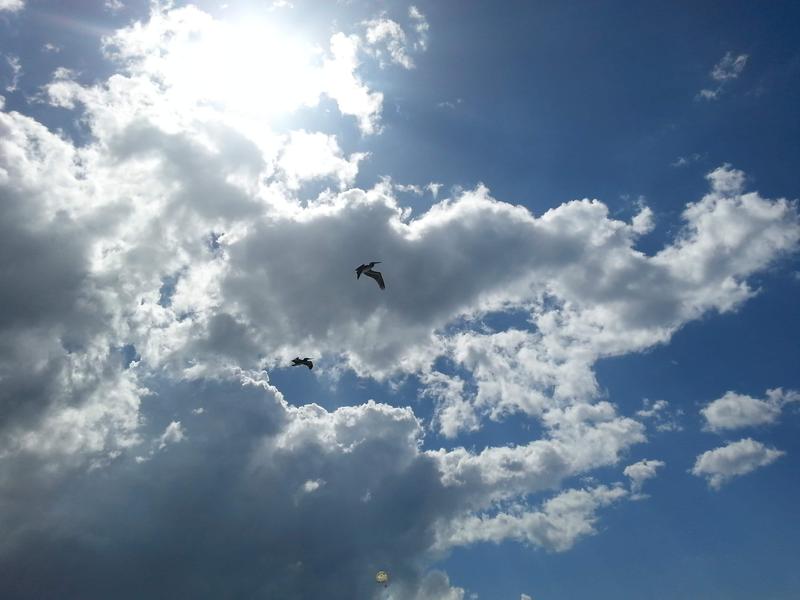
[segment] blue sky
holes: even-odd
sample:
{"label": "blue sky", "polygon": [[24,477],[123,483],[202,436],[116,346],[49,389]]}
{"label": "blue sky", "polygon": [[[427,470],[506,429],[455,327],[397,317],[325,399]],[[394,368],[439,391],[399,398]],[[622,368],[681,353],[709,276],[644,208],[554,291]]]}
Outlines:
{"label": "blue sky", "polygon": [[[487,2],[90,2],[74,6],[35,0],[0,0],[0,582],[3,598],[317,597],[433,600],[615,598],[790,598],[798,587],[798,410],[800,406],[800,276],[797,165],[800,160],[800,50],[794,30],[800,11],[793,3],[691,3]],[[352,276],[356,265],[378,259],[388,289]],[[296,355],[314,357],[314,370],[287,366]],[[388,588],[374,584],[378,569],[391,574]]]}

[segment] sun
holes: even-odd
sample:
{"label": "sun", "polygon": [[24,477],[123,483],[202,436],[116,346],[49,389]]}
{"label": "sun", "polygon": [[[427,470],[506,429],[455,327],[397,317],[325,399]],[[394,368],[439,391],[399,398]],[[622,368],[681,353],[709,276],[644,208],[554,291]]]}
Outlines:
{"label": "sun", "polygon": [[210,105],[224,111],[230,111],[250,117],[267,118],[289,113],[303,106],[313,106],[318,102],[321,92],[323,51],[296,34],[281,31],[273,24],[262,19],[227,22],[209,19],[189,34],[169,41],[160,70],[172,94],[178,96],[184,101]]}

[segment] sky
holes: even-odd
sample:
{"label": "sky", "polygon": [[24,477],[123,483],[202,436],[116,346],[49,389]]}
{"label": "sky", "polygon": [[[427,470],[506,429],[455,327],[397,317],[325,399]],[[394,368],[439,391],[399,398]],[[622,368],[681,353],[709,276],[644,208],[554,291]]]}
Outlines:
{"label": "sky", "polygon": [[[0,0],[0,596],[4,598],[234,598],[424,600],[621,598],[788,599],[799,589],[800,371],[800,188],[800,51],[797,3],[386,1],[94,1]],[[387,283],[384,291],[354,269],[373,260]],[[314,368],[290,366],[295,356],[312,358]],[[374,580],[380,569],[390,574],[385,587]]]}

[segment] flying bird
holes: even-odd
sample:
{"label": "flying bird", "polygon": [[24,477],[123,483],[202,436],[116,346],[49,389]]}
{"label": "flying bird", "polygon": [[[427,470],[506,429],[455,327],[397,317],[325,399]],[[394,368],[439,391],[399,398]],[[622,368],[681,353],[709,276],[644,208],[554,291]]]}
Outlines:
{"label": "flying bird", "polygon": [[374,279],[378,284],[381,289],[385,289],[385,284],[381,273],[372,269],[376,264],[380,264],[381,261],[375,261],[367,264],[363,264],[356,269],[357,279],[363,274]]}
{"label": "flying bird", "polygon": [[310,358],[306,357],[302,359],[298,357],[292,359],[292,366],[299,366],[303,365],[308,367],[310,371],[313,367],[313,363]]}

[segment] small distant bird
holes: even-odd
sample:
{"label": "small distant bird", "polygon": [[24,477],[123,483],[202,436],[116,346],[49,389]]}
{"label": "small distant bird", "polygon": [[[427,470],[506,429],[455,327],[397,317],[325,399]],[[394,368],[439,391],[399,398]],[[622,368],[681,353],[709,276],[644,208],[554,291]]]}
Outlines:
{"label": "small distant bird", "polygon": [[298,357],[292,359],[292,366],[299,366],[303,365],[308,367],[309,370],[313,369],[313,363],[310,358],[306,357],[302,359]]}
{"label": "small distant bird", "polygon": [[356,269],[357,279],[363,274],[374,279],[378,284],[381,289],[385,289],[385,284],[381,273],[372,269],[376,264],[380,264],[382,261],[375,261],[367,264],[363,264]]}

